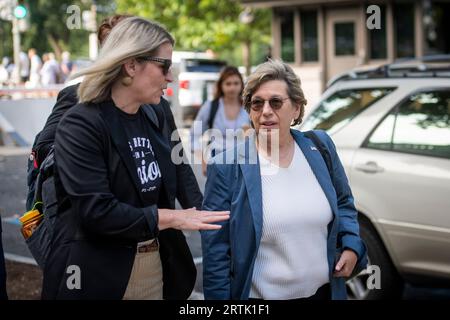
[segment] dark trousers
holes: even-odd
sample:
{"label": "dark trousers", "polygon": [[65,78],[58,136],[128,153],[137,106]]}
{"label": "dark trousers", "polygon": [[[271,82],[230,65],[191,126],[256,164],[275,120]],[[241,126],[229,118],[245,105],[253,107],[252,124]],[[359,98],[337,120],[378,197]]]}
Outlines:
{"label": "dark trousers", "polygon": [[[331,288],[329,283],[327,283],[319,288],[315,294],[309,297],[294,299],[289,299],[289,301],[299,301],[318,300],[323,300],[321,301],[327,300],[331,300]],[[253,301],[264,300],[262,299],[256,299],[250,298],[249,301]]]}
{"label": "dark trousers", "polygon": [[293,301],[313,300],[331,300],[331,288],[329,283],[327,283],[319,288],[315,294],[309,297],[296,299],[293,299]]}
{"label": "dark trousers", "polygon": [[5,265],[4,254],[2,244],[2,233],[0,230],[0,300],[6,300],[8,299],[6,289],[6,270]]}

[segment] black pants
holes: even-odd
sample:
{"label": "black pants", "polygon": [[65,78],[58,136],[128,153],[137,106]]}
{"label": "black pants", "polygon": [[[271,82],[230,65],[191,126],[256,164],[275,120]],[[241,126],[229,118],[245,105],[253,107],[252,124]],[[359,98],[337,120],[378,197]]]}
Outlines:
{"label": "black pants", "polygon": [[[331,300],[331,288],[329,283],[327,283],[319,288],[315,294],[309,297],[294,299],[289,299],[289,301],[299,301],[318,300],[323,300],[321,301],[327,300]],[[262,300],[264,299],[256,299],[250,298],[249,301],[253,301]]]}
{"label": "black pants", "polygon": [[6,270],[5,265],[4,254],[2,244],[2,233],[0,228],[0,300],[6,300],[8,299],[6,289]]}

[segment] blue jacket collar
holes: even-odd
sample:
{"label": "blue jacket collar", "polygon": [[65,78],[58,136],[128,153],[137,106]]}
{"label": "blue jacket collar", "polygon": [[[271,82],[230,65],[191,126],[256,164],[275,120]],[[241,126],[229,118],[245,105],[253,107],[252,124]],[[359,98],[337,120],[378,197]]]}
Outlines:
{"label": "blue jacket collar", "polygon": [[241,168],[242,173],[247,192],[254,223],[256,242],[258,245],[260,242],[262,231],[262,191],[259,159],[256,147],[256,135],[254,134],[249,136],[244,143],[238,145],[238,162]]}

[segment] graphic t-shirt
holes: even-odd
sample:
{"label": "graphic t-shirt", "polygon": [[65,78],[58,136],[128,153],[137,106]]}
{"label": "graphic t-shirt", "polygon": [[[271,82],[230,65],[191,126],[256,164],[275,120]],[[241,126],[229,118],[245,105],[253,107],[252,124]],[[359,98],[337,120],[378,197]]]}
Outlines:
{"label": "graphic t-shirt", "polygon": [[153,204],[157,203],[162,179],[160,169],[154,153],[153,148],[148,133],[148,128],[149,124],[144,113],[141,109],[135,114],[129,114],[124,112],[118,108],[115,108],[120,115],[121,122],[125,131],[130,151],[136,166],[136,172],[140,185],[139,189],[144,199]]}

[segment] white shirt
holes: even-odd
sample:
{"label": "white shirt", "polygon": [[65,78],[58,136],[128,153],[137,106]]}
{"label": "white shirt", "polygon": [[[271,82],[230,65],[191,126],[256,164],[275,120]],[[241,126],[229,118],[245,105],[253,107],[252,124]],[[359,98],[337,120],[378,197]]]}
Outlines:
{"label": "white shirt", "polygon": [[57,79],[59,72],[59,65],[57,61],[53,59],[50,59],[44,63],[40,72],[42,78],[41,79],[42,85],[46,86],[48,85],[55,84],[57,83]]}
{"label": "white shirt", "polygon": [[250,296],[252,298],[275,299],[291,299],[308,297],[316,293],[318,288],[329,282],[329,271],[327,259],[327,227],[332,218],[331,208],[325,195],[300,148],[296,143],[293,159],[288,168],[282,168],[276,166],[260,155],[260,164],[262,188],[263,216],[262,236],[254,267]]}
{"label": "white shirt", "polygon": [[30,62],[28,57],[26,53],[24,52],[20,52],[19,57],[19,62],[21,67],[20,71],[20,75],[23,77],[28,77],[30,73]]}
{"label": "white shirt", "polygon": [[[211,148],[216,149],[216,153],[233,147],[243,139],[243,130],[241,137],[237,131],[244,128],[246,126],[250,126],[250,119],[248,114],[242,106],[236,118],[232,120],[228,119],[225,113],[225,109],[223,99],[219,98],[219,105],[213,123],[213,128],[208,128],[208,122],[211,110],[212,101],[206,101],[199,111],[191,130],[191,147],[193,151],[202,150],[203,145],[201,139],[206,130],[211,129],[217,130],[218,135],[215,137],[219,140],[213,140]],[[235,143],[235,138],[239,140]],[[227,130],[229,131],[227,135]]]}

